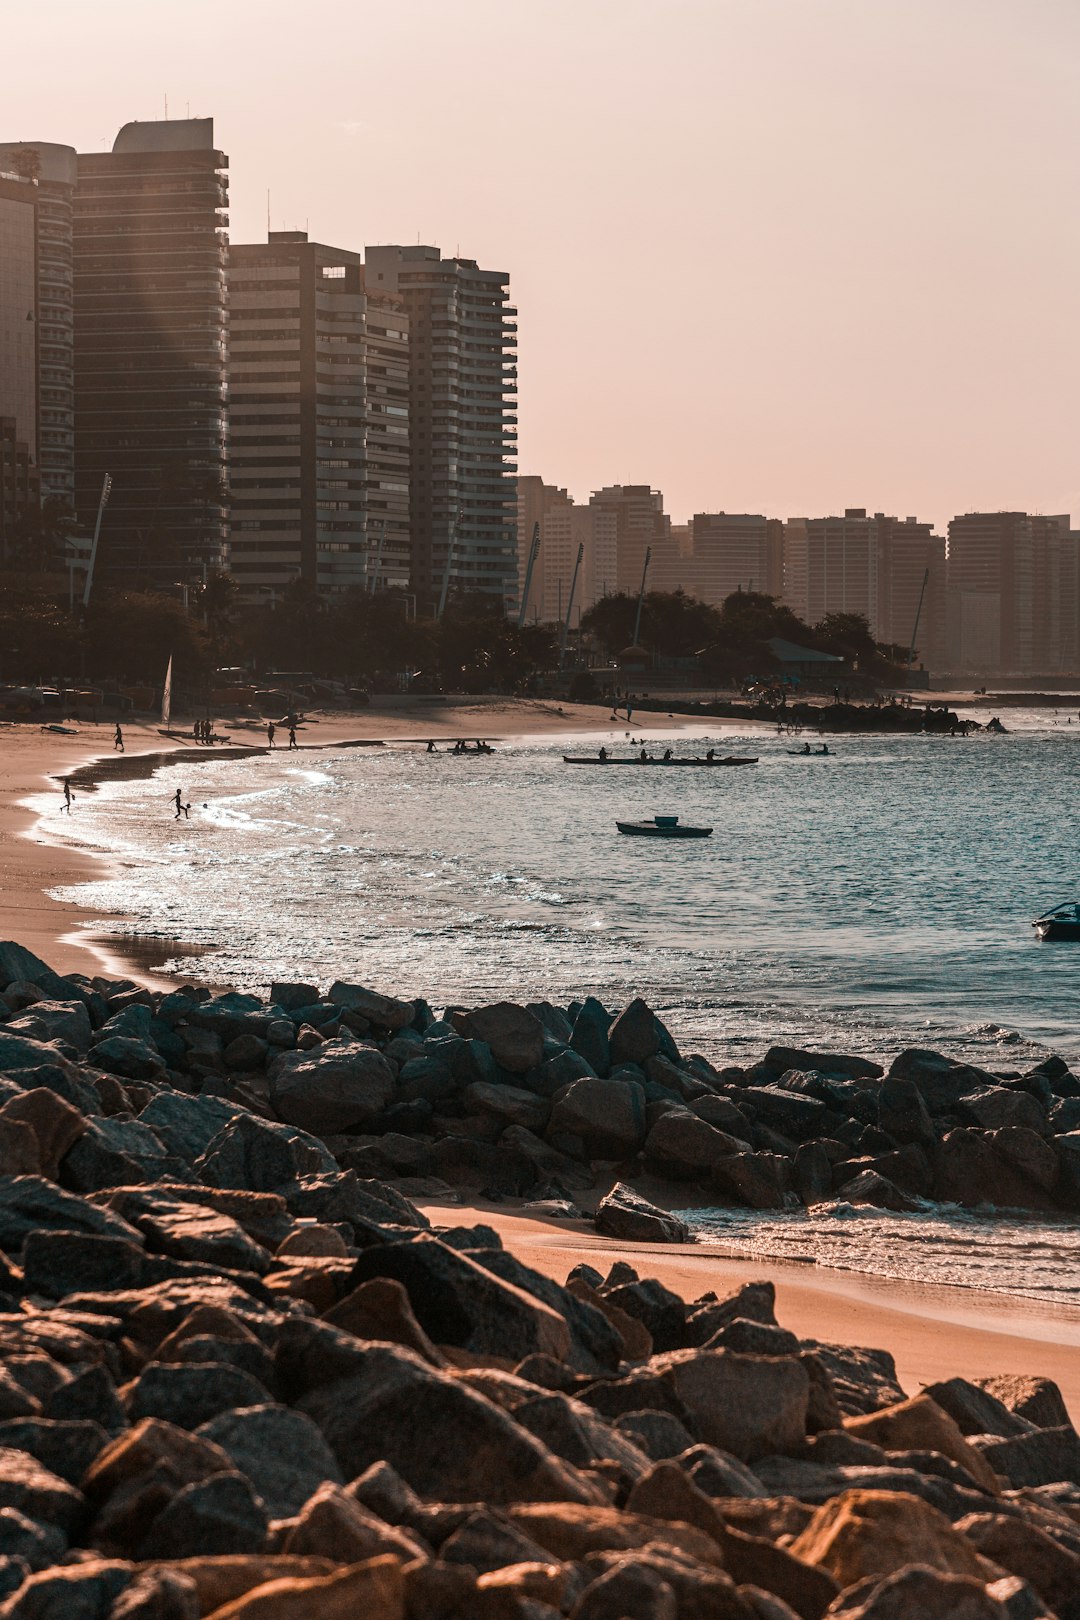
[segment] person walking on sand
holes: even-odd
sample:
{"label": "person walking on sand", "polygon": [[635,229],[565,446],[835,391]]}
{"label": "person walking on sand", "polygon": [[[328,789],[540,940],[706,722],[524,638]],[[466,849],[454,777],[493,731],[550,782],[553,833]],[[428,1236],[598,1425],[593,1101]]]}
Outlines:
{"label": "person walking on sand", "polygon": [[63,788],[64,804],[61,808],[61,814],[65,809],[70,816],[73,797],[70,786],[70,779],[64,777],[63,782]]}
{"label": "person walking on sand", "polygon": [[125,751],[122,730],[118,721],[115,728],[114,743],[114,751],[118,749],[122,753]]}
{"label": "person walking on sand", "polygon": [[271,749],[275,748],[275,738],[276,728],[273,722],[269,722],[266,729],[268,740],[268,744]]}
{"label": "person walking on sand", "polygon": [[288,733],[289,741],[289,750],[298,750],[298,745],[296,735],[295,725],[290,725]]}
{"label": "person walking on sand", "polygon": [[175,811],[174,819],[179,819],[184,808],[182,800],[182,792],[180,787],[177,787],[174,797]]}

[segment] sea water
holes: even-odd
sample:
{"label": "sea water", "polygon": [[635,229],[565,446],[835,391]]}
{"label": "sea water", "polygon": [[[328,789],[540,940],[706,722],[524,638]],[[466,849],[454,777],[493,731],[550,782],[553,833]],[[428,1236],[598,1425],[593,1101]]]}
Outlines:
{"label": "sea water", "polygon": [[[457,757],[402,745],[170,762],[149,780],[105,781],[60,822],[54,797],[41,803],[48,832],[108,854],[108,876],[60,893],[106,915],[99,931],[132,933],[171,973],[265,991],[272,979],[353,980],[439,1005],[506,997],[567,1003],[590,992],[614,1008],[640,993],[663,1015],[682,1047],[718,1062],[750,1063],[774,1042],[888,1058],[908,1044],[934,1048],[998,1070],[1022,1070],[1052,1049],[1080,1063],[1076,1010],[1080,947],[1038,943],[1030,921],[1042,909],[1080,894],[1075,806],[1080,779],[1080,722],[1040,711],[1007,713],[1010,736],[831,738],[832,757],[791,758],[798,741],[766,732],[652,727],[650,752],[757,754],[757,766],[704,771],[565,766],[562,752],[628,751],[621,734],[504,743],[491,755]],[[872,1271],[906,1232],[906,1263],[933,1275],[962,1261],[965,1276],[994,1276],[993,1256],[981,1271],[974,1227],[963,1226],[964,1249],[942,1247],[919,1217],[766,1217],[726,1212],[707,1234],[728,1244],[803,1245],[807,1254]],[[614,822],[667,813],[715,829],[710,839],[676,842],[619,837]],[[1078,1267],[1072,1235],[1049,1270]],[[192,807],[190,821],[173,819],[175,788]],[[1017,1253],[1035,1239],[1021,1223]]]}

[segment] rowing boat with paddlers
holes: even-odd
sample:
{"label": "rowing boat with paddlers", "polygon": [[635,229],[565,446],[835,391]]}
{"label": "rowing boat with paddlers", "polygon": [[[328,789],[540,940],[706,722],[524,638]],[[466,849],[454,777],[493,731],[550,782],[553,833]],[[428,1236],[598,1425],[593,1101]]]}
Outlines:
{"label": "rowing boat with paddlers", "polygon": [[758,763],[757,757],[743,757],[731,756],[720,758],[654,758],[650,756],[643,759],[639,756],[622,757],[598,756],[563,756],[564,763],[575,765],[614,766],[644,766],[698,768],[712,768],[746,766]]}

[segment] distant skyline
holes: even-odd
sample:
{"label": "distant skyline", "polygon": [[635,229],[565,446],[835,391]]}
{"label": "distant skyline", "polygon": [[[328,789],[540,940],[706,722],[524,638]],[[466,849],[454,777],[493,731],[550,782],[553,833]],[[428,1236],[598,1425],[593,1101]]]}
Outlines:
{"label": "distant skyline", "polygon": [[167,10],[136,0],[47,0],[4,16],[5,76],[0,139],[37,138],[100,151],[131,118],[209,114],[231,163],[231,236],[238,242],[265,240],[268,189],[271,222],[341,247],[421,240],[508,272],[520,317],[521,467],[584,498],[605,483],[651,481],[678,522],[698,510],[761,511],[778,518],[866,507],[936,522],[970,509],[1080,510],[1080,448],[1074,399],[1080,347],[1076,287],[1080,248],[1080,9],[1073,0],[527,0],[509,8],[492,0],[326,0],[310,18],[277,0],[190,0]]}

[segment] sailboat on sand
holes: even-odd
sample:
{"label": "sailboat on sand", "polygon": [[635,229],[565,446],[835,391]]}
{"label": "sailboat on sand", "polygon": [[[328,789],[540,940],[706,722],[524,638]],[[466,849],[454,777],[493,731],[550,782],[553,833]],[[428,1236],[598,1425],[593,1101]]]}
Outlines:
{"label": "sailboat on sand", "polygon": [[161,720],[160,730],[162,735],[170,736],[173,658],[170,654],[167,666],[162,695]]}

